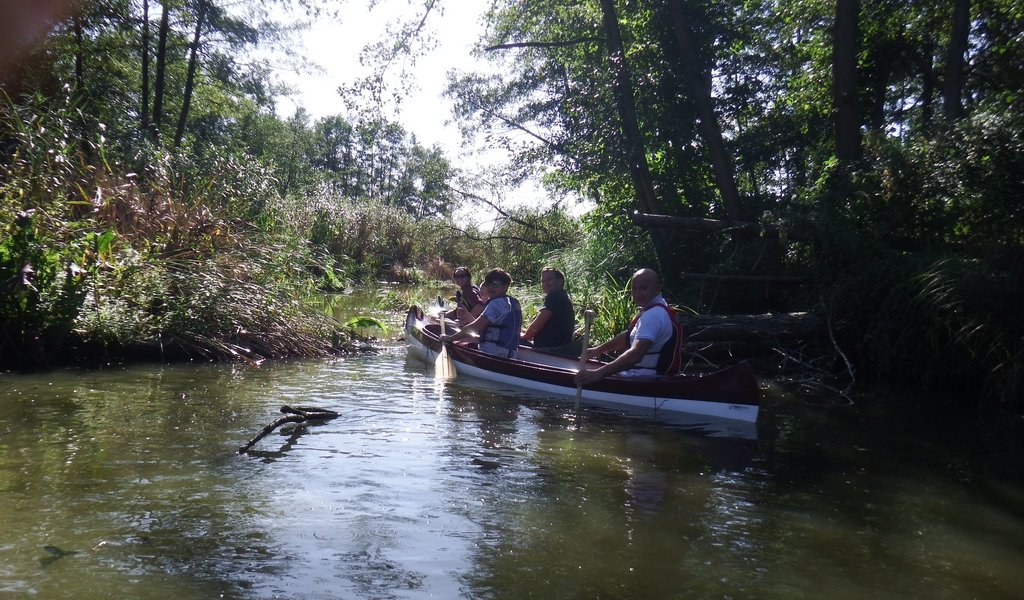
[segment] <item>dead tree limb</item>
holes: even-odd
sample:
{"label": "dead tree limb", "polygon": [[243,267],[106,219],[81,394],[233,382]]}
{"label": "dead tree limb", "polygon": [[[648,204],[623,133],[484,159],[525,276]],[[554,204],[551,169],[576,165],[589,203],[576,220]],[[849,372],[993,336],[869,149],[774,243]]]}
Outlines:
{"label": "dead tree limb", "polygon": [[700,280],[717,282],[722,283],[764,283],[771,284],[794,285],[806,282],[810,278],[802,276],[762,276],[728,275],[702,274],[685,272],[681,272],[680,275],[683,280]]}
{"label": "dead tree limb", "polygon": [[[753,235],[767,239],[777,239],[780,235],[780,229],[773,225],[753,222],[700,218],[682,217],[666,215],[635,212],[631,216],[632,222],[637,225],[650,228],[659,228],[676,229],[704,232]],[[788,232],[789,237],[794,237]]]}
{"label": "dead tree limb", "polygon": [[339,413],[332,411],[315,407],[292,407],[285,405],[280,408],[281,412],[286,414],[264,427],[260,432],[245,444],[239,447],[236,452],[238,454],[244,454],[261,439],[279,427],[287,423],[300,423],[310,421],[324,421],[338,417]]}

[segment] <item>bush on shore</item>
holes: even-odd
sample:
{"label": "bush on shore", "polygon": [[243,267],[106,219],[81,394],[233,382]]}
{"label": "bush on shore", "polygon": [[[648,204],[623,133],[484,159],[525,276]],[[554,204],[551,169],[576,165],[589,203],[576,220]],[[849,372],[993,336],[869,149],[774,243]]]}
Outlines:
{"label": "bush on shore", "polygon": [[261,215],[252,215],[260,189],[271,189],[269,175],[256,164],[230,158],[202,173],[184,157],[154,152],[142,174],[130,173],[107,156],[102,139],[91,142],[74,137],[75,113],[68,105],[55,110],[9,104],[0,113],[6,156],[0,175],[0,278],[4,289],[0,301],[0,365],[6,368],[36,368],[83,359],[115,359],[130,353],[207,359],[318,356],[350,349],[353,344],[345,329],[303,301],[316,289],[308,267],[313,259],[304,246],[279,230],[258,226]]}

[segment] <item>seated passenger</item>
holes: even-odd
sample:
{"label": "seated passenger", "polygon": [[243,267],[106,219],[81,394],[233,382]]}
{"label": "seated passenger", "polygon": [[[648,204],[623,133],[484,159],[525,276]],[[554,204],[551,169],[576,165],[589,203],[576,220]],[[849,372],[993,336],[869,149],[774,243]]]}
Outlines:
{"label": "seated passenger", "polygon": [[456,341],[470,338],[472,334],[479,332],[479,349],[484,352],[508,358],[515,358],[519,344],[522,315],[518,299],[506,294],[512,279],[503,269],[497,268],[489,270],[485,277],[484,287],[488,293],[489,298],[481,314],[455,334],[441,336],[442,341]]}
{"label": "seated passenger", "polygon": [[521,338],[527,341],[531,340],[534,348],[578,356],[582,349],[580,343],[574,343],[572,338],[575,327],[575,312],[571,301],[564,287],[564,275],[555,267],[544,267],[541,272],[541,288],[545,295],[542,306],[531,324],[521,333]]}
{"label": "seated passenger", "polygon": [[450,319],[455,319],[462,325],[467,324],[479,316],[483,310],[484,304],[478,287],[472,283],[472,279],[469,270],[465,267],[457,267],[453,273],[453,279],[460,288],[456,293],[455,298],[456,308],[444,315]]}
{"label": "seated passenger", "polygon": [[661,294],[661,285],[657,273],[650,269],[640,269],[631,277],[630,290],[633,301],[642,309],[631,324],[630,328],[599,346],[587,350],[587,357],[592,358],[606,352],[623,349],[627,350],[612,361],[595,370],[581,369],[575,378],[576,385],[587,385],[615,373],[626,376],[637,376],[667,374],[676,374],[679,370],[679,348],[681,340],[681,331],[676,321],[674,312],[665,302]]}

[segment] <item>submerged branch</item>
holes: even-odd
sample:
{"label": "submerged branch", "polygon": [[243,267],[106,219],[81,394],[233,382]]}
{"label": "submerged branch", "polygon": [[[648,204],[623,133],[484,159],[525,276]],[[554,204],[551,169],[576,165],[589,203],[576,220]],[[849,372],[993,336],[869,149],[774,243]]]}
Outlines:
{"label": "submerged branch", "polygon": [[322,421],[332,419],[338,417],[339,413],[325,409],[314,407],[291,407],[284,404],[279,410],[286,415],[279,418],[266,426],[255,436],[245,444],[239,447],[236,451],[237,454],[244,454],[261,439],[279,427],[289,422],[300,423],[310,421]]}

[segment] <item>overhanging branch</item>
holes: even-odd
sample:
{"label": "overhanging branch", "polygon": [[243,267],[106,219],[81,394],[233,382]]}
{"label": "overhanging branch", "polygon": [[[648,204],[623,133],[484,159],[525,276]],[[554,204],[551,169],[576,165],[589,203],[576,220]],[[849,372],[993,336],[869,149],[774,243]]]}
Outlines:
{"label": "overhanging branch", "polygon": [[496,211],[498,214],[507,219],[529,229],[535,229],[550,235],[549,231],[541,225],[537,223],[532,223],[518,218],[501,209],[498,205],[482,197],[472,193],[461,190],[451,186],[447,186],[450,190],[465,197],[484,203]]}
{"label": "overhanging branch", "polygon": [[[776,239],[780,237],[780,229],[774,225],[753,222],[683,217],[635,212],[631,216],[632,222],[637,225],[650,228],[659,228],[676,229],[705,232],[750,235],[767,239]],[[799,239],[792,231],[787,231],[787,237],[791,239]]]}
{"label": "overhanging branch", "polygon": [[494,45],[485,48],[485,51],[489,51],[509,49],[535,47],[538,48],[564,47],[570,46],[582,43],[597,42],[604,42],[606,38],[600,37],[582,37],[570,40],[551,42],[524,42]]}

